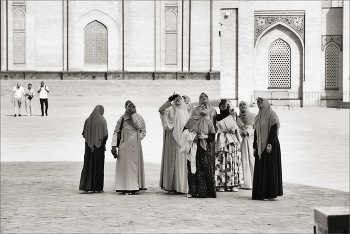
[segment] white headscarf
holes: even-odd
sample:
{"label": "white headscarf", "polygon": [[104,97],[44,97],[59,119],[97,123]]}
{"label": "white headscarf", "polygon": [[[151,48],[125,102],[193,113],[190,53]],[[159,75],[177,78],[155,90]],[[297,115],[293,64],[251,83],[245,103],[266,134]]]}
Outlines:
{"label": "white headscarf", "polygon": [[160,115],[161,120],[163,128],[166,130],[173,130],[173,136],[179,147],[180,147],[182,131],[186,123],[190,117],[188,112],[187,110],[187,106],[184,101],[182,97],[181,100],[181,104],[177,107],[174,102],[172,102],[172,106],[168,107],[163,114]]}

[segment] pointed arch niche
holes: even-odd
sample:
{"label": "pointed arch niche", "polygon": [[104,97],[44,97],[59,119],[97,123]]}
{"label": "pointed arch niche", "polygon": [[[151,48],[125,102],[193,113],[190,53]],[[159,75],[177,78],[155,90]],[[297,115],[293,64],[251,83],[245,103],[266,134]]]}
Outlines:
{"label": "pointed arch niche", "polygon": [[[268,90],[272,88],[275,91],[289,91],[298,93],[298,98],[302,98],[304,74],[304,28],[303,17],[271,16],[266,16],[262,17],[260,16],[254,18],[258,21],[255,22],[255,90]],[[277,41],[283,41],[283,45],[286,45],[284,49],[279,51],[282,52],[288,47],[289,59],[290,66],[285,66],[289,69],[290,83],[290,87],[271,87],[269,79],[269,75],[271,62],[269,52],[272,44]],[[280,54],[279,59],[283,58],[284,60],[285,55]],[[275,77],[276,80],[286,78],[281,76],[282,77]],[[294,22],[293,19],[302,21]],[[296,24],[293,26],[290,24]],[[298,29],[297,26],[301,26]],[[259,22],[262,18],[263,20]]]}
{"label": "pointed arch niche", "polygon": [[[121,28],[119,27],[119,23],[107,14],[99,10],[92,10],[82,15],[74,24],[69,43],[69,66],[71,71],[118,71],[122,70],[122,53],[121,49],[122,47]],[[101,39],[99,42],[105,41],[109,45],[105,48],[100,48],[101,51],[106,50],[106,63],[103,59],[99,61],[86,60],[86,46],[85,42],[86,38],[86,29],[90,30],[90,36],[95,38],[99,35],[106,35],[108,38]],[[101,52],[96,50],[90,50],[90,52],[96,54]],[[104,43],[95,43],[96,46],[100,46]],[[94,40],[90,40],[89,42],[93,43]],[[92,45],[88,47],[92,49]]]}

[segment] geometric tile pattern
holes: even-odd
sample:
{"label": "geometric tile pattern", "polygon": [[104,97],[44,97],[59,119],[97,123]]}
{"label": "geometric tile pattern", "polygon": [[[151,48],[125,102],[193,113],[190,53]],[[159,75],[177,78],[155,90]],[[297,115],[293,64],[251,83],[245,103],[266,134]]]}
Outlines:
{"label": "geometric tile pattern", "polygon": [[84,57],[84,63],[87,64],[94,64],[107,65],[108,51],[108,41],[107,28],[102,24],[96,21],[93,21],[85,27],[85,31],[84,34],[85,39],[84,44],[85,44]]}
{"label": "geometric tile pattern", "polygon": [[166,33],[165,38],[165,42],[166,48],[165,46],[166,60],[166,65],[176,65],[177,63],[177,34],[175,33]]}
{"label": "geometric tile pattern", "polygon": [[20,10],[16,10],[13,14],[13,64],[24,64],[25,62],[25,16],[24,12]]}
{"label": "geometric tile pattern", "polygon": [[338,73],[338,56],[339,58],[338,48],[334,45],[328,45],[325,52],[326,62],[326,89],[329,88],[331,89],[338,88],[338,79],[337,75]]}
{"label": "geometric tile pattern", "polygon": [[25,62],[25,32],[14,32],[13,35],[13,63],[16,64],[24,64]]}
{"label": "geometric tile pattern", "polygon": [[268,88],[291,88],[291,72],[290,74],[291,66],[291,50],[289,45],[282,39],[278,39],[272,43],[269,50],[269,62],[268,66],[269,74],[269,83]]}
{"label": "geometric tile pattern", "polygon": [[340,48],[341,51],[342,49],[342,35],[322,35],[321,40],[322,40],[321,47],[322,51],[323,51],[325,47],[328,43],[333,42],[337,44]]}
{"label": "geometric tile pattern", "polygon": [[168,10],[165,14],[165,64],[168,65],[176,65],[177,63],[177,16],[173,10]]}
{"label": "geometric tile pattern", "polygon": [[304,39],[304,15],[288,16],[279,15],[277,16],[255,16],[255,25],[254,23],[255,31],[255,39],[254,44],[256,44],[256,41],[263,31],[269,27],[278,23],[284,23],[291,27],[292,28],[299,34],[302,39]]}
{"label": "geometric tile pattern", "polygon": [[13,29],[16,30],[25,30],[25,17],[24,13],[20,10],[18,10],[14,12],[13,17]]}

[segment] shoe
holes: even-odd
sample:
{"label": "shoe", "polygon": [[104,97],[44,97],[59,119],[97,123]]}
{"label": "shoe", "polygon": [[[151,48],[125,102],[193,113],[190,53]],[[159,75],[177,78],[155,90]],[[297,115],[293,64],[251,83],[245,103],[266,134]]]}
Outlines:
{"label": "shoe", "polygon": [[40,116],[45,116],[43,114]]}
{"label": "shoe", "polygon": [[192,195],[191,194],[187,194],[187,198],[192,198]]}
{"label": "shoe", "polygon": [[15,113],[14,117],[18,116],[16,115]]}
{"label": "shoe", "polygon": [[28,116],[30,116],[29,112],[27,115]]}
{"label": "shoe", "polygon": [[238,190],[235,186],[232,190],[234,192],[238,192]]}
{"label": "shoe", "polygon": [[21,117],[21,114],[17,115],[20,117]]}
{"label": "shoe", "polygon": [[47,112],[46,115],[47,116],[48,116]]}
{"label": "shoe", "polygon": [[224,188],[220,188],[219,191],[220,192],[225,192],[225,189]]}

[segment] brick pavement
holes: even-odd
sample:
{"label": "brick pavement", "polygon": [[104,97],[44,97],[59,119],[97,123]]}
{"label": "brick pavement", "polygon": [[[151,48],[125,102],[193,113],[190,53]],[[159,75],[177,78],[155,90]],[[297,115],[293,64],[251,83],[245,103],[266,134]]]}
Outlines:
{"label": "brick pavement", "polygon": [[[158,188],[161,152],[162,131],[157,110],[167,97],[159,85],[132,89],[132,96],[125,94],[118,96],[88,96],[88,91],[83,86],[84,96],[49,96],[49,117],[36,116],[16,118],[12,116],[13,110],[8,96],[1,96],[1,233],[24,232],[77,232],[81,233],[92,232],[112,233],[123,232],[243,232],[251,233],[262,232],[272,233],[313,232],[313,208],[321,206],[349,206],[349,111],[321,108],[295,108],[289,111],[280,108],[276,110],[281,122],[280,137],[282,152],[284,195],[276,201],[251,201],[251,191],[241,190],[236,193],[218,193],[218,199],[188,199],[183,195],[168,195]],[[147,135],[143,142],[147,189],[134,197],[113,193],[115,162],[107,149],[105,172],[105,192],[101,194],[80,194],[78,187],[82,167],[84,141],[81,135],[83,123],[96,104],[104,104],[110,136],[117,119],[122,112],[125,99],[135,100],[138,112],[144,116],[147,126]],[[207,83],[196,86],[197,94],[193,93],[195,99],[202,90],[207,92],[212,99],[219,99],[218,90],[206,91]],[[192,90],[183,83],[174,83],[173,87],[187,93]],[[38,111],[39,103],[35,107]],[[251,110],[257,112],[256,107]],[[107,146],[111,145],[108,139]]]}

